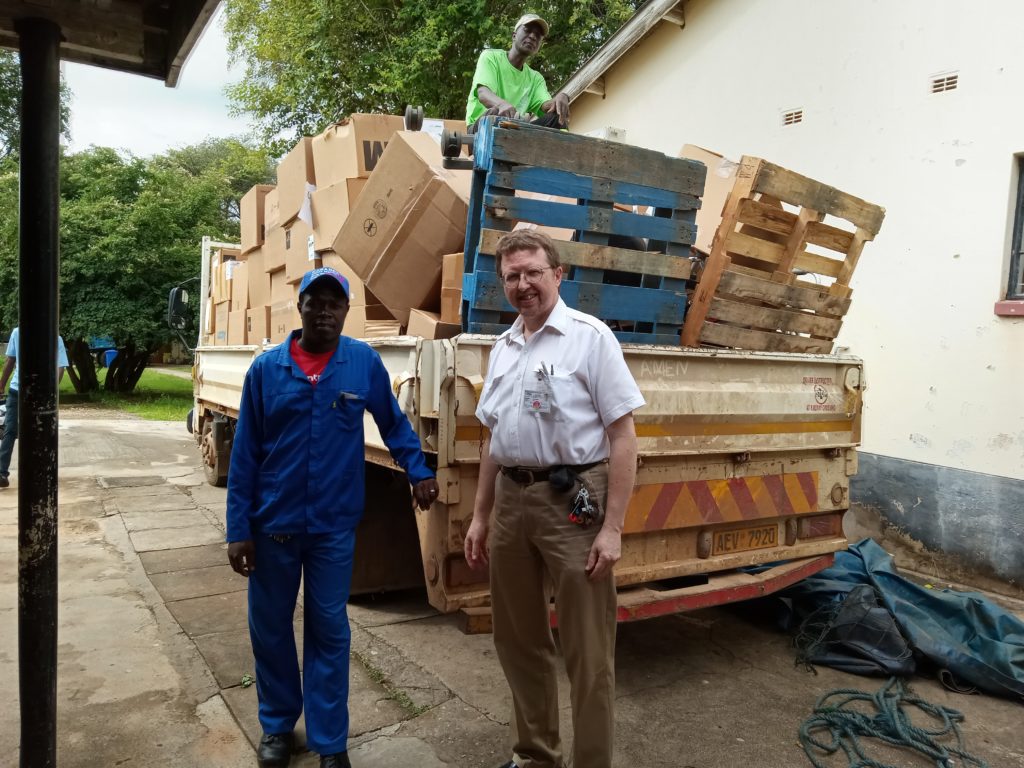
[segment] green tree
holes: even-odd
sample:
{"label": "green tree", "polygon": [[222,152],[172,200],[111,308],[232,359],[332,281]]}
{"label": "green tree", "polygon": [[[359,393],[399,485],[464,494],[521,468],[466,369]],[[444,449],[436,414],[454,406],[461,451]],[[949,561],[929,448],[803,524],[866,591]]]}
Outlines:
{"label": "green tree", "polygon": [[[17,152],[20,145],[20,115],[21,81],[20,65],[17,54],[9,52],[0,52],[0,157],[5,158]],[[62,77],[60,99],[61,135],[69,139],[69,129],[71,93]]]}
{"label": "green tree", "polygon": [[254,116],[260,136],[279,155],[301,136],[312,134],[339,117],[356,112],[402,113],[406,104],[422,105],[431,117],[463,118],[467,94],[478,54],[485,47],[509,47],[515,21],[525,10],[540,13],[551,25],[552,34],[531,64],[543,74],[552,90],[562,83],[643,4],[640,0],[509,2],[505,0],[434,0],[412,3],[395,0],[364,0],[359,3],[335,3],[312,0],[226,0],[225,28],[233,59],[245,64],[244,80],[228,89],[236,111]]}
{"label": "green tree", "polygon": [[[106,374],[105,388],[124,391],[133,389],[151,354],[173,336],[164,322],[169,289],[200,273],[200,240],[204,234],[223,241],[238,239],[238,200],[252,184],[268,181],[274,173],[269,157],[233,139],[213,140],[144,160],[103,147],[63,156],[61,166],[61,329],[70,357],[69,376],[78,391],[96,390],[98,383],[87,340],[94,335],[111,335],[119,349],[118,357]],[[0,238],[0,318],[7,329],[17,323],[18,246],[16,229],[17,183],[16,166],[0,164],[0,212]]]}

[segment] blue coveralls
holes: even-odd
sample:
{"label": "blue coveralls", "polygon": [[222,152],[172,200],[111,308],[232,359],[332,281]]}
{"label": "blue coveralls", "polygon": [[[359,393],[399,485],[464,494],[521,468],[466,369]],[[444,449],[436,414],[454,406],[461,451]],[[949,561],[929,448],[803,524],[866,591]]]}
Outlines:
{"label": "blue coveralls", "polygon": [[[290,355],[290,339],[255,359],[245,378],[228,479],[227,542],[254,541],[255,569],[249,576],[249,627],[254,656],[261,725],[266,733],[290,733],[305,706],[307,743],[311,750],[325,755],[346,751],[348,732],[348,695],[350,632],[346,609],[350,589],[356,528],[365,504],[363,414],[370,411],[393,457],[414,484],[434,476],[425,462],[418,438],[392,394],[390,379],[378,354],[363,342],[343,336],[314,388]],[[305,577],[303,687],[299,673],[293,630],[293,616],[301,575]]]}

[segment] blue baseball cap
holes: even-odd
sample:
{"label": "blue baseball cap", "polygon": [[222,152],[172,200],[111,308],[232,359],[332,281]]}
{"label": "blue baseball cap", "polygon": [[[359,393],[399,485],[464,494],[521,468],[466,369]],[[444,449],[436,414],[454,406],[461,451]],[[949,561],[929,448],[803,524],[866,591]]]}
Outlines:
{"label": "blue baseball cap", "polygon": [[306,272],[300,283],[299,290],[300,295],[304,293],[316,282],[323,279],[332,279],[340,286],[346,298],[350,298],[350,292],[349,283],[346,277],[332,268],[326,267],[322,267]]}

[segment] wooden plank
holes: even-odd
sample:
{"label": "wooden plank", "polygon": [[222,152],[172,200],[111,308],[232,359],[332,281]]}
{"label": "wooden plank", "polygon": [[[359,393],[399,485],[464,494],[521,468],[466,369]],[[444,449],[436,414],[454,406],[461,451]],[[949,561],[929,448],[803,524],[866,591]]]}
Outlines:
{"label": "wooden plank", "polygon": [[759,351],[818,353],[826,354],[831,352],[833,342],[829,340],[822,340],[799,336],[741,328],[720,323],[705,323],[701,333],[700,343]]}
{"label": "wooden plank", "polygon": [[[590,283],[563,279],[560,286],[560,294],[567,304],[603,320],[677,324],[682,322],[686,305],[686,293],[658,289]],[[499,277],[492,273],[476,273],[472,292],[463,296],[473,310],[515,311],[507,302]]]}
{"label": "wooden plank", "polygon": [[836,283],[841,286],[848,285],[857,264],[862,251],[866,242],[872,239],[870,233],[863,229],[859,228],[854,234],[845,260],[839,273],[836,277]]}
{"label": "wooden plank", "polygon": [[842,324],[841,319],[788,309],[781,309],[754,305],[716,296],[709,310],[708,317],[727,323],[752,326],[760,329],[795,332],[833,339],[838,335]]}
{"label": "wooden plank", "polygon": [[825,215],[810,208],[802,208],[795,223],[784,248],[784,254],[771,278],[777,282],[789,283],[793,280],[792,270],[798,256],[803,253],[807,225],[812,222],[819,222]]}
{"label": "wooden plank", "polygon": [[848,311],[851,301],[848,297],[840,297],[830,294],[824,289],[818,289],[775,283],[765,278],[739,273],[731,268],[723,273],[719,286],[719,293],[747,299],[762,301],[777,305],[811,310],[820,315],[842,317]]}
{"label": "wooden plank", "polygon": [[[15,0],[0,0],[0,26],[6,31],[13,30],[15,20],[31,17],[50,20],[59,26],[61,34],[60,50],[62,58],[79,62],[94,57],[109,66],[134,71],[145,62],[145,30],[144,4],[127,0],[107,0],[101,3],[78,0],[47,0],[43,2],[27,2]],[[13,47],[17,48],[17,37],[7,32],[3,37],[14,40]],[[158,71],[145,72],[151,76],[163,76],[164,71],[163,67]],[[153,40],[164,45],[164,41],[158,34]]]}
{"label": "wooden plank", "polygon": [[480,607],[464,607],[460,609],[459,616],[459,628],[465,634],[488,634],[493,631],[492,610],[490,606],[484,606]]}
{"label": "wooden plank", "polygon": [[823,255],[803,251],[794,258],[794,267],[801,269],[805,271],[837,278],[843,268],[844,264],[842,260],[833,259]]}
{"label": "wooden plank", "polygon": [[741,201],[739,206],[738,221],[761,229],[788,237],[792,231],[797,219],[796,215],[776,206],[761,201],[748,198]]}
{"label": "wooden plank", "polygon": [[754,191],[773,196],[787,203],[808,208],[845,219],[866,230],[873,235],[877,233],[883,221],[885,212],[883,208],[827,185],[761,159],[743,156],[737,178],[743,178],[743,174],[753,172],[756,178],[753,187]]}
{"label": "wooden plank", "polygon": [[594,176],[587,176],[555,169],[523,165],[515,165],[505,172],[493,172],[488,175],[488,185],[573,198],[581,198],[592,201],[612,202],[631,206],[636,205],[688,210],[698,209],[702,203],[696,195],[683,194],[670,190]]}
{"label": "wooden plank", "polygon": [[623,212],[608,208],[571,204],[487,193],[484,197],[484,203],[490,216],[496,221],[526,221],[546,226],[574,229],[581,231],[649,238],[689,245],[695,241],[696,225],[687,222]]}
{"label": "wooden plank", "polygon": [[834,227],[821,222],[808,222],[806,237],[806,243],[826,248],[846,254],[851,246],[854,234],[845,230]]}
{"label": "wooden plank", "polygon": [[494,132],[489,155],[494,159],[535,166],[541,166],[587,176],[593,176],[642,185],[656,187],[698,197],[703,194],[706,170],[702,163],[681,158],[673,158],[661,153],[620,143],[580,136],[556,130],[515,123],[501,122]]}
{"label": "wooden plank", "polygon": [[[657,253],[644,252],[595,244],[559,241],[555,243],[561,261],[565,265],[606,270],[614,270],[638,274],[646,274],[679,279],[690,279],[692,271],[692,263],[689,259]],[[501,237],[507,233],[497,230],[483,230],[479,249],[481,253],[494,253]]]}
{"label": "wooden plank", "polygon": [[725,250],[731,254],[733,253],[773,264],[778,264],[784,256],[784,246],[770,242],[735,231],[728,233],[725,242]]}

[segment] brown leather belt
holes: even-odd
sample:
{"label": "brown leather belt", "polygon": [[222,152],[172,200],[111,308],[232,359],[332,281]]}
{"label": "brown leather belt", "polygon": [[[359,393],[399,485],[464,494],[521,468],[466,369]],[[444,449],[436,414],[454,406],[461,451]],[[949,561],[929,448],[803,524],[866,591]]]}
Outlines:
{"label": "brown leather belt", "polygon": [[[547,482],[552,472],[559,467],[539,468],[512,467],[500,466],[500,472],[518,484],[526,486],[541,482]],[[565,465],[578,474],[586,471],[605,462],[601,461],[582,465]]]}

